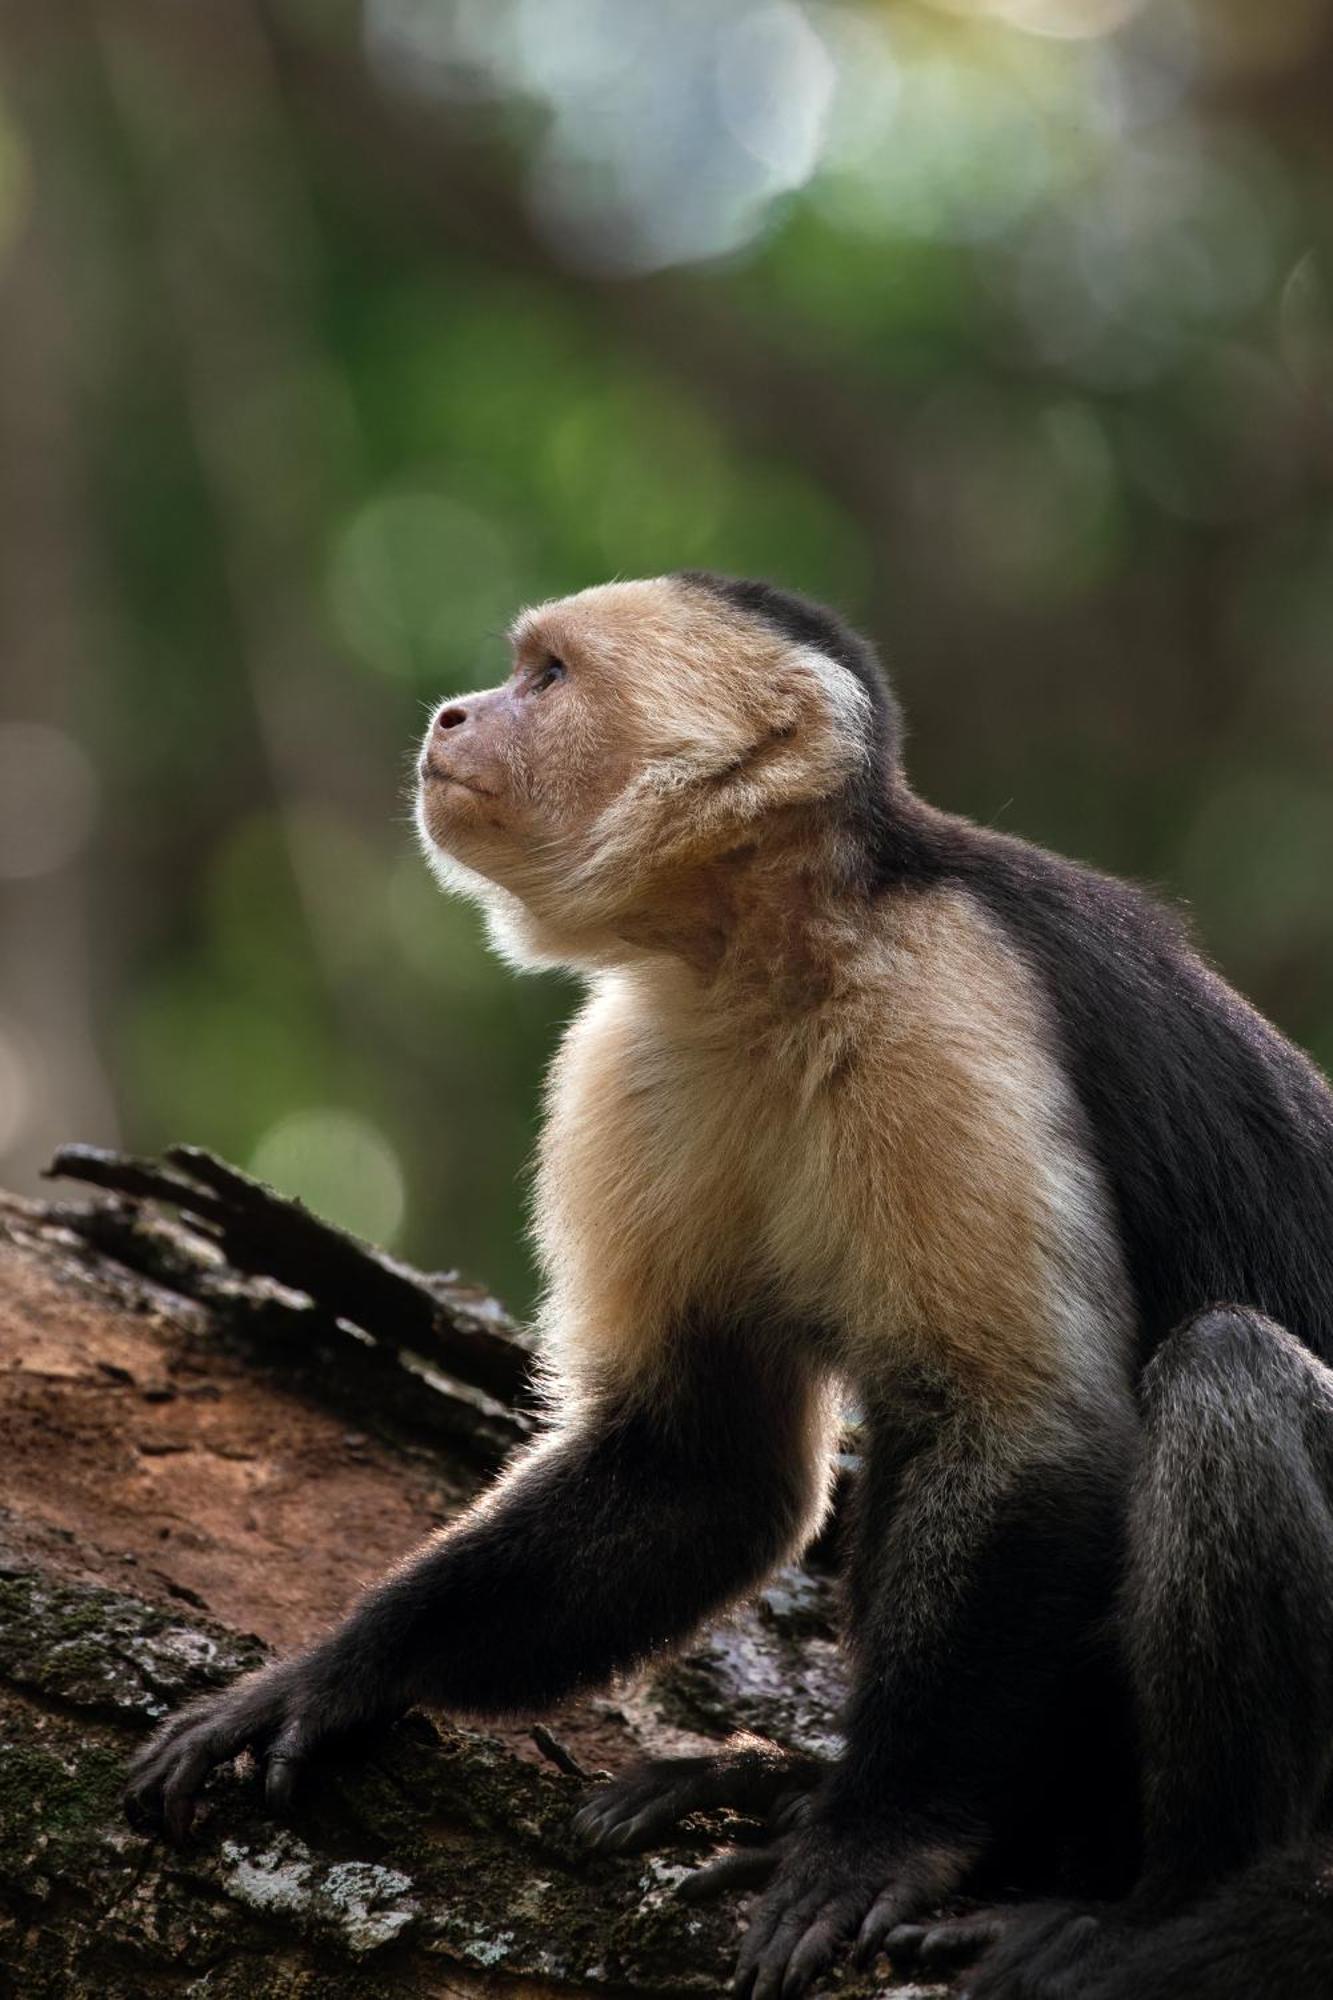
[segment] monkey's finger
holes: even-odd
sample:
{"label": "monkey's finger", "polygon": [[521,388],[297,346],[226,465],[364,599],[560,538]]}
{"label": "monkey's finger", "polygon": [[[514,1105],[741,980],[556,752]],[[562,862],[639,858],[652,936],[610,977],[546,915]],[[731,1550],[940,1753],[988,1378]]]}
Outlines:
{"label": "monkey's finger", "polygon": [[970,2000],[1028,2000],[1072,2000],[1086,1989],[1095,1967],[1094,1951],[1102,1935],[1102,1926],[1089,1913],[1058,1910],[1004,1927],[993,1948],[967,1977],[966,1994]]}
{"label": "monkey's finger", "polygon": [[770,1832],[774,1835],[782,1835],[792,1831],[809,1819],[813,1805],[813,1793],[809,1790],[796,1789],[785,1793],[776,1801],[768,1822]]}
{"label": "monkey's finger", "polygon": [[642,1765],[609,1784],[600,1785],[587,1798],[571,1823],[574,1834],[598,1851],[622,1852],[664,1837],[692,1813],[734,1801],[739,1782],[734,1766],[707,1759],[675,1759]]}
{"label": "monkey's finger", "polygon": [[296,1779],[300,1761],[298,1757],[274,1752],[267,1758],[265,1769],[265,1802],[269,1811],[276,1815],[282,1815],[288,1812],[291,1806],[296,1786]]}
{"label": "monkey's finger", "polygon": [[161,1818],[167,1837],[176,1845],[187,1839],[194,1820],[197,1798],[205,1779],[217,1763],[225,1761],[228,1753],[211,1731],[204,1729],[181,1745],[174,1767],[161,1788]]}
{"label": "monkey's finger", "polygon": [[193,1800],[209,1771],[268,1739],[276,1719],[274,1695],[271,1686],[243,1683],[223,1696],[212,1696],[183,1711],[148,1744],[131,1767],[125,1802],[130,1822],[141,1830],[163,1830],[173,1841],[185,1838],[193,1818]]}
{"label": "monkey's finger", "polygon": [[882,1949],[891,1958],[895,1972],[913,1967],[918,1961],[921,1946],[928,1932],[928,1926],[921,1923],[904,1923],[898,1925],[884,1941]]}
{"label": "monkey's finger", "polygon": [[135,1830],[147,1833],[158,1833],[166,1830],[165,1796],[168,1788],[190,1753],[190,1738],[202,1740],[205,1734],[196,1715],[187,1729],[177,1730],[167,1740],[155,1740],[139,1757],[132,1768],[124,1796],[126,1814]]}
{"label": "monkey's finger", "polygon": [[738,1987],[753,2000],[796,2000],[810,1982],[831,1960],[838,1943],[849,1934],[855,1920],[855,1905],[847,1898],[828,1898],[823,1890],[814,1890],[769,1921],[766,1935],[763,1910],[747,1934],[738,1963]]}
{"label": "monkey's finger", "polygon": [[647,1802],[642,1784],[631,1778],[619,1780],[610,1785],[597,1787],[576,1812],[571,1821],[571,1830],[575,1836],[595,1849],[602,1845],[615,1828],[634,1816]]}
{"label": "monkey's finger", "polygon": [[628,1806],[617,1803],[581,1813],[572,1821],[572,1832],[594,1852],[616,1851],[624,1844],[621,1837],[627,1829],[646,1817],[646,1813],[635,1814]]}
{"label": "monkey's finger", "polygon": [[298,1751],[286,1752],[276,1749],[266,1758],[264,1786],[266,1808],[275,1815],[284,1815],[291,1809],[302,1759]]}
{"label": "monkey's finger", "polygon": [[156,1831],[160,1823],[160,1783],[157,1778],[155,1766],[142,1766],[131,1770],[122,1795],[125,1814],[131,1826],[136,1832],[149,1833]]}
{"label": "monkey's finger", "polygon": [[781,1978],[790,1950],[798,1935],[797,1926],[802,1920],[789,1915],[773,1926],[761,1926],[759,1919],[752,1923],[743,1941],[733,1981],[734,1990],[741,2000],[778,2000]]}
{"label": "monkey's finger", "polygon": [[317,1745],[321,1731],[309,1715],[299,1713],[286,1721],[273,1739],[265,1759],[265,1798],[268,1809],[278,1815],[289,1810],[301,1775]]}
{"label": "monkey's finger", "polygon": [[160,1727],[131,1760],[126,1784],[127,1804],[131,1797],[142,1805],[160,1792],[163,1784],[174,1768],[184,1741],[209,1726],[207,1720],[213,1709],[216,1698],[211,1698],[203,1703],[195,1702],[172,1717]]}
{"label": "monkey's finger", "polygon": [[122,1800],[125,1817],[131,1829],[136,1833],[150,1837],[158,1835],[162,1832],[161,1786],[136,1785],[126,1787]]}
{"label": "monkey's finger", "polygon": [[862,1920],[853,1948],[853,1961],[860,1966],[868,1966],[885,1947],[885,1941],[890,1932],[906,1924],[908,1918],[914,1914],[913,1906],[914,1898],[899,1886],[880,1894]]}
{"label": "monkey's finger", "polygon": [[599,1812],[578,1817],[573,1824],[573,1830],[576,1836],[594,1852],[602,1852],[608,1845],[612,1835],[621,1822],[618,1813],[609,1807]]}
{"label": "monkey's finger", "polygon": [[930,1971],[949,1971],[973,1964],[1000,1939],[1005,1929],[1005,1920],[1000,1914],[985,1912],[963,1918],[949,1919],[933,1925],[902,1924],[889,1932],[881,1946],[896,1968],[912,1965]]}
{"label": "monkey's finger", "polygon": [[818,1893],[807,1892],[794,1901],[783,1902],[779,1888],[762,1901],[751,1918],[739,1950],[734,1985],[739,1993],[752,1995],[752,2000],[776,2000],[782,1975],[791,1951],[804,1931],[808,1918],[818,1910],[820,1899]]}
{"label": "monkey's finger", "polygon": [[635,1846],[645,1845],[669,1832],[684,1814],[670,1795],[643,1801],[625,1795],[599,1801],[595,1801],[578,1813],[572,1823],[572,1832],[595,1852],[624,1852]]}
{"label": "monkey's finger", "polygon": [[684,1901],[691,1904],[705,1902],[730,1892],[748,1890],[766,1884],[778,1867],[779,1854],[773,1849],[735,1849],[686,1877],[675,1892]]}
{"label": "monkey's finger", "polygon": [[797,2000],[833,1960],[838,1949],[850,1936],[856,1922],[857,1906],[853,1899],[847,1898],[828,1903],[809,1924],[790,1955],[781,1983],[781,2000]]}
{"label": "monkey's finger", "polygon": [[592,1802],[577,1810],[570,1822],[570,1830],[576,1839],[595,1846],[603,1830],[613,1822],[613,1808]]}
{"label": "monkey's finger", "polygon": [[657,1801],[626,1819],[614,1822],[606,1828],[596,1844],[601,1852],[623,1853],[647,1846],[671,1833],[679,1817],[669,1801]]}

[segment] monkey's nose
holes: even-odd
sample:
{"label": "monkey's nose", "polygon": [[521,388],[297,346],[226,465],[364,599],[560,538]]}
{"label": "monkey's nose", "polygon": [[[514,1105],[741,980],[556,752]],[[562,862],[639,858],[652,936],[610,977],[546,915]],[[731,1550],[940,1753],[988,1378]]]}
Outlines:
{"label": "monkey's nose", "polygon": [[436,731],[443,732],[463,725],[468,719],[468,712],[465,706],[458,704],[451,704],[441,708],[435,717],[433,726]]}

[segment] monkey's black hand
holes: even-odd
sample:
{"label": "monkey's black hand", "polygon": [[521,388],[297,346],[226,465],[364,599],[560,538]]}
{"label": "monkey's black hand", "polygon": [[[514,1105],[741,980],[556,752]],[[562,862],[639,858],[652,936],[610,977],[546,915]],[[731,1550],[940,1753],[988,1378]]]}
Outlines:
{"label": "monkey's black hand", "polygon": [[301,1656],[260,1668],[223,1692],[199,1699],[169,1719],[133,1760],[125,1795],[127,1817],[140,1830],[161,1832],[176,1843],[186,1838],[192,1825],[199,1793],[211,1771],[249,1749],[264,1767],[266,1804],[277,1813],[288,1807],[300,1769],[318,1748],[374,1722],[391,1719],[391,1711],[358,1694],[355,1675],[338,1670],[336,1652],[317,1648]]}
{"label": "monkey's black hand", "polygon": [[882,1949],[891,1931],[941,1902],[958,1887],[970,1859],[950,1838],[895,1834],[872,1824],[834,1824],[815,1814],[781,1843],[774,1880],[756,1908],[738,1956],[734,1989],[745,2000],[796,2000],[831,1962],[840,1948],[855,1939],[857,1959],[869,1963]]}
{"label": "monkey's black hand", "polygon": [[770,1744],[751,1741],[707,1756],[664,1759],[642,1763],[611,1783],[597,1787],[573,1820],[573,1831],[597,1852],[627,1852],[659,1841],[691,1814],[725,1808],[757,1818],[792,1812],[820,1777],[824,1766],[814,1757],[784,1752]]}

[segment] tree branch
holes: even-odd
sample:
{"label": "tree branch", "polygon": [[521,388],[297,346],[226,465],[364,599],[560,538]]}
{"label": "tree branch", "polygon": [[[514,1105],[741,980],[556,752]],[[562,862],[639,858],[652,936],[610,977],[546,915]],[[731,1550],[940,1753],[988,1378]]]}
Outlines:
{"label": "tree branch", "polygon": [[[749,1606],[646,1681],[561,1711],[533,1744],[522,1729],[501,1740],[412,1717],[362,1757],[313,1779],[290,1824],[273,1826],[244,1770],[213,1782],[198,1839],[173,1852],[129,1830],[120,1813],[122,1773],[135,1741],[172,1707],[258,1661],[265,1647],[237,1627],[248,1616],[267,1626],[293,1603],[344,1599],[416,1529],[390,1514],[449,1474],[452,1449],[402,1457],[352,1436],[314,1404],[338,1400],[334,1378],[361,1352],[396,1368],[403,1322],[447,1342],[482,1322],[492,1341],[448,1346],[452,1358],[490,1368],[509,1324],[484,1296],[395,1264],[208,1155],[177,1147],[158,1163],[69,1148],[56,1163],[101,1190],[89,1204],[28,1204],[0,1195],[0,1433],[7,1441],[9,1510],[0,1513],[0,1987],[39,2000],[127,2000],[154,1991],[212,1991],[235,2000],[414,2000],[425,1995],[714,1994],[725,1984],[739,1925],[735,1903],[694,1911],[674,1898],[675,1883],[738,1826],[700,1819],[667,1851],[633,1860],[591,1861],[568,1831],[585,1773],[750,1729],[788,1747],[827,1754],[842,1684],[827,1580],[785,1571]],[[287,1348],[321,1347],[343,1281],[375,1328],[305,1373],[279,1354],[280,1377],[249,1370],[233,1348],[271,1358],[270,1329],[287,1317]],[[845,1983],[847,1997],[885,1990],[881,1981]],[[449,1481],[461,1501],[476,1482]],[[455,1454],[475,1463],[475,1437]]]}

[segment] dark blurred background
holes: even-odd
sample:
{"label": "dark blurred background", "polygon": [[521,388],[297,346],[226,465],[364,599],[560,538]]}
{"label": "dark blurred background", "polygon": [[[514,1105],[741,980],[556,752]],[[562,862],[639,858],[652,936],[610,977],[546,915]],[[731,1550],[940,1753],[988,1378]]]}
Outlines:
{"label": "dark blurred background", "polygon": [[523,600],[686,564],[766,574],[836,601],[881,641],[909,707],[913,774],[934,800],[1154,883],[1188,904],[1212,954],[1291,1034],[1333,1064],[1333,16],[1322,0],[969,0],[870,5],[711,0],[22,0],[0,6],[0,1182],[28,1189],[56,1141],[204,1142],[427,1265],[463,1265],[526,1307],[533,1283],[518,1228],[542,1066],[574,990],[560,978],[518,980],[485,953],[476,916],[433,891],[406,824],[408,754],[433,699],[501,676],[504,623]]}

